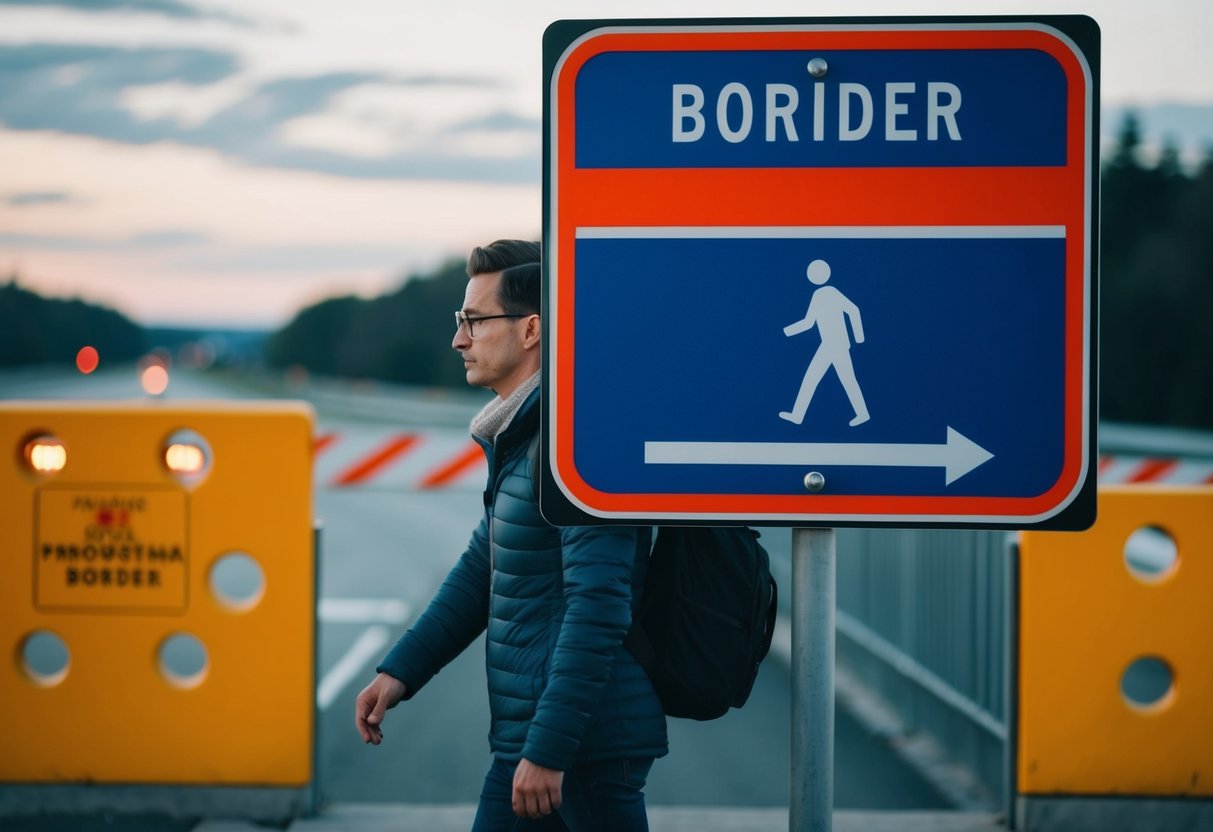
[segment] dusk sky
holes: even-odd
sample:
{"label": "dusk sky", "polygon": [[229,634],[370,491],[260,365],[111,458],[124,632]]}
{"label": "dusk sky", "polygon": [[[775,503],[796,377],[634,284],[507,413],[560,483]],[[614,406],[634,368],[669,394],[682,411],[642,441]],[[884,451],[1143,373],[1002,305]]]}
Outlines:
{"label": "dusk sky", "polygon": [[1213,145],[1213,4],[1205,0],[1108,0],[1104,2],[735,2],[536,2],[343,0],[0,0],[0,282],[16,273],[20,284],[46,295],[80,297],[116,308],[141,323],[247,327],[281,327],[303,306],[335,294],[373,295],[396,288],[404,278],[498,237],[539,238],[541,217],[542,34],[549,22],[566,18],[1087,13],[1101,24],[1103,133],[1114,134],[1127,107],[1141,114],[1151,144],[1168,134],[1191,160]]}

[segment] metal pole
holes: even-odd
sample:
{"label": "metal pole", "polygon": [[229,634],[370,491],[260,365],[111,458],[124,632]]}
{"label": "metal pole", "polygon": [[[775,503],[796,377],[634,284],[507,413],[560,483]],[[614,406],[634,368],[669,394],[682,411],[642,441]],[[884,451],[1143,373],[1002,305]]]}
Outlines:
{"label": "metal pole", "polygon": [[831,832],[833,801],[836,551],[834,530],[797,528],[792,530],[792,655],[790,832]]}

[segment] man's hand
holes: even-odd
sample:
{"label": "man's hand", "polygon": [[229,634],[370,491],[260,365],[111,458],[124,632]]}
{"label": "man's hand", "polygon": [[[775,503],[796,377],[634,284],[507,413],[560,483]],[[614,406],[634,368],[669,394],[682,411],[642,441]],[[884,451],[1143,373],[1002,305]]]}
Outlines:
{"label": "man's hand", "polygon": [[524,758],[520,762],[516,770],[513,782],[512,807],[517,816],[537,819],[550,814],[561,806],[562,799],[561,795],[563,776],[563,772],[542,767],[532,763]]}
{"label": "man's hand", "polygon": [[382,742],[383,736],[381,725],[385,715],[385,711],[399,703],[406,693],[406,687],[403,682],[385,673],[379,673],[377,677],[357,696],[355,710],[355,725],[365,743],[377,745]]}

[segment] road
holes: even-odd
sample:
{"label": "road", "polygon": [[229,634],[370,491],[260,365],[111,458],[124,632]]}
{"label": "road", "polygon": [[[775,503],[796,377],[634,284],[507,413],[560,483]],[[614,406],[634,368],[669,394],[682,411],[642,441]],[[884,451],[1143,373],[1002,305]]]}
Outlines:
{"label": "road", "polygon": [[[415,699],[391,711],[385,725],[385,742],[379,747],[364,746],[352,726],[352,701],[389,645],[422,610],[460,552],[481,507],[479,490],[468,486],[429,491],[394,488],[332,488],[321,485],[315,492],[315,514],[321,525],[318,692],[319,724],[318,783],[324,801],[474,803],[489,757],[486,736],[488,725],[482,643],[478,643],[434,679]],[[671,753],[654,768],[646,794],[653,805],[786,806],[789,772],[789,671],[787,663],[774,655],[765,662],[748,706],[711,723],[670,720]],[[836,709],[835,806],[844,809],[925,809],[946,807],[946,801],[879,739],[869,735],[844,708]],[[75,374],[24,371],[0,374],[0,398],[116,399],[140,396],[133,371],[116,368],[85,379]],[[349,429],[408,409],[397,391],[362,391],[358,415],[329,394],[318,407],[318,431]],[[264,397],[266,389],[215,375],[176,372],[166,398],[174,400]],[[763,534],[778,578],[788,586],[790,538],[788,530],[768,530]],[[379,414],[373,405],[377,395],[383,399]]]}

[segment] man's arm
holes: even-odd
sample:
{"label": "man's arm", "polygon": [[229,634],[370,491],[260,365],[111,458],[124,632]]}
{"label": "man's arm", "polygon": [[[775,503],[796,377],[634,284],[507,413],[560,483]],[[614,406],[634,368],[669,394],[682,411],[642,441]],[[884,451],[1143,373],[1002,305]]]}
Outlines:
{"label": "man's arm", "polygon": [[425,611],[409,630],[400,638],[377,668],[379,676],[359,694],[355,708],[355,725],[364,741],[376,745],[382,741],[382,721],[387,710],[403,700],[412,698],[438,671],[462,652],[487,626],[489,573],[487,518],[481,521],[471,538],[468,547],[448,575]]}
{"label": "man's arm", "polygon": [[545,683],[521,756],[530,762],[548,769],[563,771],[570,765],[612,673],[614,660],[631,623],[632,581],[639,529],[628,526],[582,526],[561,528],[564,591],[566,607]]}
{"label": "man's arm", "polygon": [[519,817],[539,818],[552,812],[561,805],[563,774],[570,764],[612,671],[615,656],[631,624],[631,586],[638,541],[636,527],[610,527],[567,527],[561,530],[566,609],[543,693],[539,701],[513,782],[512,807]]}

